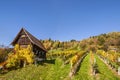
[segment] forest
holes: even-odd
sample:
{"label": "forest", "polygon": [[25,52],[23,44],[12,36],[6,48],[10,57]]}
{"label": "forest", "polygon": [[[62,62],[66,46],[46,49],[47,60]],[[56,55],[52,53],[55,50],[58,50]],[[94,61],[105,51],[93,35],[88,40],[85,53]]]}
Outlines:
{"label": "forest", "polygon": [[101,50],[108,51],[112,49],[114,49],[118,52],[120,52],[120,45],[119,47],[120,43],[120,37],[119,39],[120,35],[120,32],[110,32],[112,33],[97,35],[99,36],[92,36],[86,39],[80,40],[82,41],[77,41],[73,39],[69,41],[64,41],[62,42],[58,40],[52,40],[51,38],[44,40],[40,40],[43,44],[47,50],[59,49],[63,50],[68,49],[80,49],[88,51],[93,50],[91,51],[97,52],[95,51],[99,49]]}

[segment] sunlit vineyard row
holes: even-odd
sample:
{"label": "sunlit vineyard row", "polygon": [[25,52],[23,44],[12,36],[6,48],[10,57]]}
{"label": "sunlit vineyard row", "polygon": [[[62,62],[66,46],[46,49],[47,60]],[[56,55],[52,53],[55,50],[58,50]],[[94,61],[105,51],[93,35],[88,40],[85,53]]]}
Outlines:
{"label": "sunlit vineyard row", "polygon": [[97,52],[96,52],[100,57],[101,58],[103,59],[105,63],[109,65],[117,71],[120,64],[119,60],[120,56],[120,53],[115,51],[109,51],[105,52],[104,50],[97,50]]}
{"label": "sunlit vineyard row", "polygon": [[50,51],[47,53],[47,57],[51,59],[52,58],[57,58],[58,57],[63,60],[64,64],[70,63],[72,67],[73,66],[86,52],[87,51],[77,50],[63,50],[65,51],[59,50],[54,50],[56,51],[52,50],[54,51]]}

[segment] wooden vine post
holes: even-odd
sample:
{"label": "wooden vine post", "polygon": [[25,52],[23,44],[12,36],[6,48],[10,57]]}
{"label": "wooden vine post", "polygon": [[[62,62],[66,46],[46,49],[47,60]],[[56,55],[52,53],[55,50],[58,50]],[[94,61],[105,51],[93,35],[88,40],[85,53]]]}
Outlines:
{"label": "wooden vine post", "polygon": [[[118,67],[118,75],[120,75],[120,67]],[[120,64],[120,58],[118,56],[118,61]]]}
{"label": "wooden vine post", "polygon": [[91,50],[90,52],[90,62],[92,67],[91,72],[92,75],[95,75],[96,73],[97,68],[95,56],[94,58],[94,52],[93,54]]}

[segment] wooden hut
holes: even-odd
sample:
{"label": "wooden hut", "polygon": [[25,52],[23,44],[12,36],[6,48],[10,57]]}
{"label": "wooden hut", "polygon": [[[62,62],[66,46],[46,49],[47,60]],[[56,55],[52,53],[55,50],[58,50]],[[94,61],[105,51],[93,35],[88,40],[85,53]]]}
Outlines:
{"label": "wooden hut", "polygon": [[20,48],[25,48],[29,45],[32,45],[33,51],[35,55],[35,60],[38,61],[45,60],[46,58],[46,53],[47,51],[43,45],[41,42],[39,42],[41,41],[36,38],[26,30],[23,28],[22,28],[15,38],[11,44],[14,46],[16,45],[14,44],[19,44],[20,46]]}

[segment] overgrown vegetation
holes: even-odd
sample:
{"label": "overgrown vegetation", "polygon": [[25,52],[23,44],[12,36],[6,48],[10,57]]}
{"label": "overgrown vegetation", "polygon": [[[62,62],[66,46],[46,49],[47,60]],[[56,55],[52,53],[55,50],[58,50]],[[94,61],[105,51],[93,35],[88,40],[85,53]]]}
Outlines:
{"label": "overgrown vegetation", "polygon": [[12,68],[13,69],[14,68],[25,67],[26,64],[32,64],[34,61],[34,53],[32,52],[32,48],[29,44],[27,48],[20,48],[18,44],[16,44],[14,48],[14,52],[9,53],[8,55],[8,59],[6,61],[6,68]]}

